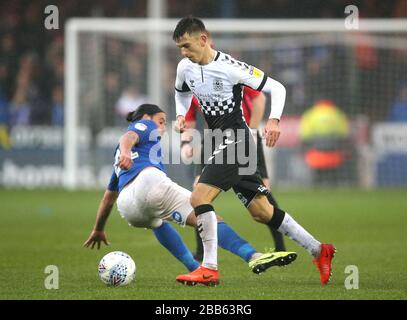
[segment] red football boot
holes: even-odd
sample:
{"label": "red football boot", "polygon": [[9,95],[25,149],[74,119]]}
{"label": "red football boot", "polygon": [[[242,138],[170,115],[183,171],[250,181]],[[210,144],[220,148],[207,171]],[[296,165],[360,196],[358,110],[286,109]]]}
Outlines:
{"label": "red football boot", "polygon": [[219,271],[200,266],[199,268],[187,274],[177,276],[176,281],[180,282],[187,285],[193,286],[199,283],[209,286],[215,286],[219,284]]}
{"label": "red football boot", "polygon": [[332,273],[331,262],[334,257],[336,250],[336,248],[331,244],[321,244],[321,251],[318,257],[313,260],[314,265],[319,269],[320,275],[320,281],[322,285],[323,285],[327,284],[330,280]]}

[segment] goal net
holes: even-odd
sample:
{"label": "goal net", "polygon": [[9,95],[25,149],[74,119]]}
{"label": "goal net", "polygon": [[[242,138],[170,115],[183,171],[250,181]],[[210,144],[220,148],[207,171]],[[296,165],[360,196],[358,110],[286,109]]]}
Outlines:
{"label": "goal net", "polygon": [[[237,59],[258,67],[287,87],[287,100],[281,124],[281,137],[275,149],[264,148],[268,172],[273,185],[288,187],[319,186],[356,186],[407,185],[407,119],[403,119],[403,106],[407,109],[407,22],[403,20],[377,20],[361,21],[359,30],[346,30],[343,20],[208,20],[206,24],[212,35],[216,49],[228,53]],[[169,139],[164,148],[167,157],[169,177],[188,188],[192,182],[193,168],[179,160],[179,137],[172,132],[171,123],[175,118],[174,89],[176,66],[181,57],[172,40],[172,32],[177,20],[115,19],[71,19],[66,26],[66,93],[64,163],[64,183],[67,188],[105,187],[112,170],[113,152],[119,137],[126,127],[125,114],[144,102],[157,103],[167,112]],[[269,97],[266,106],[266,116],[270,109]]]}

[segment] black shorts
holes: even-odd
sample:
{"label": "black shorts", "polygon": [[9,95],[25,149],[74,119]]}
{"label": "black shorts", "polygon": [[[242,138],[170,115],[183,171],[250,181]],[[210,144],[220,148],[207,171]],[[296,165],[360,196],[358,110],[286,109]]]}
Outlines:
{"label": "black shorts", "polygon": [[[198,182],[207,184],[218,188],[224,191],[230,189],[229,185],[233,184],[231,187],[242,203],[243,203],[247,208],[258,193],[266,195],[270,193],[266,186],[264,186],[262,179],[259,173],[257,171],[255,174],[242,176],[235,174],[230,175],[230,171],[224,169],[230,169],[219,165],[210,168],[207,172],[210,172],[210,174],[205,174],[205,169],[203,173],[202,173]],[[211,179],[212,175],[218,178],[215,180]]]}
{"label": "black shorts", "polygon": [[[262,139],[258,131],[257,134],[257,169],[260,176],[263,180],[264,178],[268,179],[268,175],[263,146]],[[196,164],[194,170],[194,175],[197,176],[201,175],[201,173],[204,167],[205,161],[204,156],[204,152],[201,152],[201,162],[200,164]],[[204,140],[202,140],[202,146],[201,150],[203,150],[203,146]]]}
{"label": "black shorts", "polygon": [[[242,202],[247,207],[255,196],[259,193],[267,194],[268,190],[263,184],[261,175],[257,167],[257,160],[253,158],[248,159],[250,150],[257,158],[256,146],[250,131],[247,127],[244,130],[244,135],[235,135],[236,138],[232,144],[233,139],[226,138],[222,140],[221,144],[213,143],[212,153],[205,163],[198,182],[207,184],[226,191],[232,188]],[[250,169],[251,173],[245,174],[244,172]],[[242,150],[244,150],[244,157],[242,157]],[[234,158],[229,157],[234,154]],[[246,161],[252,161],[250,164]]]}

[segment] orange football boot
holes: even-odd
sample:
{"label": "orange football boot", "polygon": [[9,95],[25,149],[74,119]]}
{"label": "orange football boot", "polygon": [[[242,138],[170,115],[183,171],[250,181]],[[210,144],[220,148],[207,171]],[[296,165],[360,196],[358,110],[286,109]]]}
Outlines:
{"label": "orange football boot", "polygon": [[193,271],[187,274],[177,276],[175,280],[186,285],[194,286],[195,285],[199,283],[209,286],[215,286],[219,284],[219,271],[200,266],[200,267]]}
{"label": "orange football boot", "polygon": [[336,248],[331,244],[321,244],[321,251],[318,257],[313,260],[314,265],[319,269],[320,275],[320,281],[322,285],[323,285],[327,284],[330,280],[332,273],[331,262],[336,252]]}

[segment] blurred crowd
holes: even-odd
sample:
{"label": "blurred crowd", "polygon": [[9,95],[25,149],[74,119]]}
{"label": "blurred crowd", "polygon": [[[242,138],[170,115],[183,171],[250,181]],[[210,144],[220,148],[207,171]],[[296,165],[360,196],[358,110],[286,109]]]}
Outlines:
{"label": "blurred crowd", "polygon": [[[12,125],[38,124],[62,125],[64,112],[64,22],[71,17],[146,17],[148,8],[147,0],[93,0],[85,1],[75,0],[43,1],[12,0],[0,2],[0,124]],[[350,4],[357,5],[362,16],[370,18],[407,17],[407,0],[300,0],[224,0],[190,1],[167,0],[167,17],[176,18],[189,14],[193,14],[200,17],[224,18],[344,18],[344,6]],[[145,83],[139,79],[146,74],[146,48],[138,45],[129,45],[125,71],[114,67],[120,63],[122,48],[120,43],[112,40],[105,43],[107,52],[112,56],[103,81],[106,103],[112,106],[116,116],[122,116],[133,105],[145,101]],[[317,47],[305,55],[300,54],[295,59],[296,47],[289,52],[293,58],[288,67],[272,70],[277,78],[285,73],[291,83],[293,104],[298,100],[329,98],[347,105],[349,101],[343,101],[343,91],[339,90],[338,97],[322,97],[318,95],[327,83],[326,75],[344,72],[340,63],[328,63],[334,61],[343,61],[338,50],[333,51],[323,47]],[[403,113],[402,107],[406,104],[406,86],[404,82],[394,83],[387,79],[377,82],[375,75],[382,71],[378,59],[397,60],[399,72],[406,74],[406,51],[388,56],[365,45],[355,48],[356,64],[361,70],[357,90],[373,92],[369,100],[362,101],[362,110],[370,110],[376,99],[373,88],[387,85],[398,89],[393,90],[389,89],[388,103],[394,101],[395,111],[382,111],[381,117],[389,112],[390,118]],[[59,30],[48,30],[44,27],[45,7],[49,4],[56,5],[59,10]],[[297,87],[293,75],[302,78],[302,83],[308,85],[311,89]],[[302,91],[311,92],[309,97],[302,96]],[[287,58],[287,52],[281,51],[281,58]],[[175,56],[170,62],[175,62],[180,56]],[[311,88],[318,88],[319,93],[313,92]],[[300,57],[308,57],[307,61],[303,61]],[[138,54],[143,59],[134,59]],[[278,61],[279,57],[275,56],[273,61]],[[269,60],[263,63],[270,65]],[[173,74],[173,70],[165,74]],[[171,84],[174,79],[168,79]],[[110,113],[107,118],[112,118]]]}

